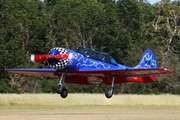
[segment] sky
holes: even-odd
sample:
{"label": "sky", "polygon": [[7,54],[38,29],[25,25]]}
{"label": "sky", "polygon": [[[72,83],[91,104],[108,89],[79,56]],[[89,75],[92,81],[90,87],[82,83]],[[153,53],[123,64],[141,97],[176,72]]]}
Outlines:
{"label": "sky", "polygon": [[148,0],[150,4],[153,4],[160,1],[161,0]]}

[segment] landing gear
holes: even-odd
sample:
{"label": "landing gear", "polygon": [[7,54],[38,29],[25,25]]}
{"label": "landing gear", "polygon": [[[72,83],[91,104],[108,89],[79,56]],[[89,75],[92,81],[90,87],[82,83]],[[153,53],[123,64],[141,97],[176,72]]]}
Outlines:
{"label": "landing gear", "polygon": [[113,88],[108,88],[107,90],[106,88],[105,95],[107,98],[111,98],[113,95]]}
{"label": "landing gear", "polygon": [[68,92],[67,89],[64,88],[60,94],[62,98],[66,98],[68,96]]}
{"label": "landing gear", "polygon": [[66,98],[68,96],[68,92],[66,88],[64,87],[65,73],[61,73],[63,74],[61,75],[59,83],[56,88],[56,92],[59,94],[61,94],[59,95],[63,98]]}
{"label": "landing gear", "polygon": [[111,98],[113,95],[114,83],[114,76],[112,79],[111,87],[107,89],[106,88],[105,95],[107,98]]}

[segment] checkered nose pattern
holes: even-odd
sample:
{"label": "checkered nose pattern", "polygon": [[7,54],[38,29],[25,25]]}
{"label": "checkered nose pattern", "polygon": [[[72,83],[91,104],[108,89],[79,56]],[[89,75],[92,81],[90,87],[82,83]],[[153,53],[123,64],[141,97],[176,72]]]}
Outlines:
{"label": "checkered nose pattern", "polygon": [[47,61],[50,66],[51,67],[57,70],[62,70],[66,67],[68,60],[68,54],[66,49],[64,48],[58,47],[54,47],[56,48],[52,48],[49,52],[49,56],[53,56],[53,57],[48,59]]}

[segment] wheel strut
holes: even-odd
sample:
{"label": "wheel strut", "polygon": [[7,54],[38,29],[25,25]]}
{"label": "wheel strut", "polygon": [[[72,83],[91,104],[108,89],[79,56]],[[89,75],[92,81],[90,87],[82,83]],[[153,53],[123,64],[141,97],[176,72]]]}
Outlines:
{"label": "wheel strut", "polygon": [[56,92],[59,94],[61,94],[59,95],[63,98],[66,98],[68,96],[68,92],[66,88],[65,89],[64,84],[66,73],[62,73],[61,77],[60,78],[59,82],[56,88]]}

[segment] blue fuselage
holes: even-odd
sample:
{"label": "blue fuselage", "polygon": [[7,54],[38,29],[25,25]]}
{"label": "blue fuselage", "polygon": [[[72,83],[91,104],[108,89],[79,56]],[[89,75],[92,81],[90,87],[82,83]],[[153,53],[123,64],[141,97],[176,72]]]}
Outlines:
{"label": "blue fuselage", "polygon": [[67,49],[66,49],[69,55],[68,62],[66,68],[69,69],[81,70],[81,68],[89,70],[87,69],[96,69],[94,70],[102,69],[106,69],[121,68],[129,68],[129,67],[119,64],[114,64],[108,63],[104,61],[99,60],[89,57],[86,56],[80,53]]}

